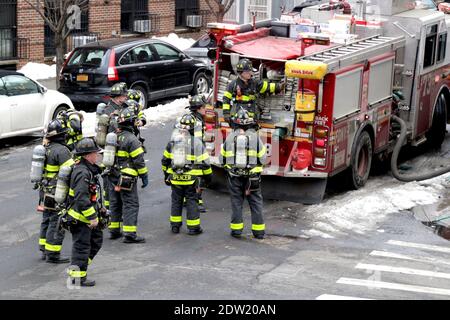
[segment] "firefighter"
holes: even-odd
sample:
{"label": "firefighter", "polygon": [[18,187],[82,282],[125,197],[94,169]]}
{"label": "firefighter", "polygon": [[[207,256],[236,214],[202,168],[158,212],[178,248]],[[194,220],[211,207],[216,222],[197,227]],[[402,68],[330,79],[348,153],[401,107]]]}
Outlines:
{"label": "firefighter", "polygon": [[259,239],[263,239],[265,234],[265,226],[262,212],[263,200],[260,186],[261,176],[266,156],[266,148],[255,129],[255,121],[246,109],[240,109],[233,119],[236,129],[227,138],[222,147],[220,158],[220,162],[228,173],[227,177],[232,209],[232,214],[230,227],[232,236],[237,238],[241,237],[244,227],[242,210],[243,206],[243,202],[246,196],[250,206],[252,225],[252,232],[255,238]]}
{"label": "firefighter", "polygon": [[131,100],[136,102],[137,103],[135,113],[137,116],[137,122],[136,126],[139,127],[145,126],[147,122],[146,119],[145,115],[143,111],[144,107],[146,107],[141,104],[141,93],[138,91],[133,89],[129,89],[127,92],[127,96],[128,100]]}
{"label": "firefighter", "polygon": [[[205,126],[202,114],[200,113],[205,109],[206,102],[203,95],[197,95],[190,98],[188,107],[192,115],[195,117],[196,123],[194,130],[194,136],[204,141]],[[199,186],[197,195],[198,197],[198,206],[200,213],[206,213],[207,211],[202,196],[202,192],[204,185],[201,178],[199,181]]]}
{"label": "firefighter", "polygon": [[197,192],[199,176],[203,178],[206,184],[210,183],[212,171],[209,161],[209,156],[202,141],[194,136],[194,132],[196,121],[193,115],[189,113],[182,116],[174,131],[170,140],[164,152],[162,160],[162,168],[164,175],[166,184],[172,188],[170,225],[173,233],[179,233],[182,225],[182,219],[183,199],[186,198],[187,215],[186,222],[189,235],[197,235],[202,233],[203,231],[200,225],[200,215],[197,200]]}
{"label": "firefighter", "polygon": [[[116,239],[124,235],[124,243],[144,243],[146,239],[137,235],[137,226],[139,207],[139,202],[137,190],[137,180],[139,176],[142,180],[142,189],[148,186],[148,170],[145,164],[144,155],[144,151],[142,145],[134,134],[136,118],[131,105],[121,111],[118,119],[117,148],[115,164],[108,175],[111,217],[110,232],[110,239]],[[123,219],[123,235],[120,228]]]}
{"label": "firefighter", "polygon": [[[129,99],[122,105],[122,109],[123,108],[131,107],[132,108],[135,115],[137,115],[136,120],[134,127],[134,134],[137,136],[143,147],[145,152],[146,152],[145,145],[144,146],[145,140],[145,139],[141,137],[140,128],[143,127],[147,123],[145,115],[140,104],[134,99]],[[128,97],[136,97],[137,93],[131,96],[129,92]],[[130,90],[128,92],[132,91],[134,90]]]}
{"label": "firefighter", "polygon": [[60,168],[67,166],[73,166],[74,162],[72,154],[66,145],[66,137],[68,130],[60,120],[53,120],[48,125],[44,138],[47,142],[45,146],[46,150],[46,157],[41,192],[43,195],[44,208],[42,221],[40,231],[40,240],[39,238],[40,250],[43,252],[42,259],[46,259],[47,263],[64,263],[69,262],[69,258],[60,255],[64,238],[64,232],[57,230],[58,214],[58,210],[56,202],[54,198],[56,186],[57,176]]}
{"label": "firefighter", "polygon": [[[285,86],[285,82],[280,82],[279,84],[253,79],[253,72],[257,71],[253,67],[252,63],[249,59],[245,58],[239,61],[237,65],[237,70],[239,77],[228,85],[223,97],[223,106],[222,104],[224,119],[233,126],[235,124],[231,121],[231,117],[235,115],[237,111],[241,108],[245,109],[249,112],[249,116],[257,120],[257,110],[256,101],[257,95],[272,94],[276,94],[282,92]],[[232,111],[231,104],[233,104],[233,109]]]}
{"label": "firefighter", "polygon": [[69,275],[73,284],[77,284],[88,287],[95,285],[95,280],[87,280],[87,268],[102,247],[103,239],[103,233],[101,227],[101,213],[98,209],[97,200],[98,175],[102,170],[96,165],[98,154],[101,151],[95,142],[92,138],[83,138],[77,145],[75,151],[75,155],[81,158],[74,167],[70,181],[68,214],[69,218],[69,229],[72,235],[73,244],[72,249],[71,266],[69,268]]}
{"label": "firefighter", "polygon": [[84,119],[83,115],[78,112],[63,112],[56,118],[61,120],[64,126],[68,127],[67,139],[66,144],[68,148],[72,151],[74,151],[76,143],[83,138],[82,131],[82,123]]}

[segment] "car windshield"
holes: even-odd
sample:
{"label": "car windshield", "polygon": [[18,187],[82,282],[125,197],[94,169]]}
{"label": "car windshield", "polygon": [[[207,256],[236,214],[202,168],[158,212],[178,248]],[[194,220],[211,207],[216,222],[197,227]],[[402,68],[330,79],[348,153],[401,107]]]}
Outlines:
{"label": "car windshield", "polygon": [[106,49],[90,48],[80,48],[75,51],[67,65],[70,66],[77,66],[96,67],[100,67],[106,52]]}
{"label": "car windshield", "polygon": [[193,48],[213,48],[217,47],[217,43],[215,39],[216,38],[211,37],[207,34],[203,36],[192,45]]}
{"label": "car windshield", "polygon": [[416,9],[436,9],[437,6],[436,5],[435,1],[431,0],[423,0],[419,1],[416,1]]}

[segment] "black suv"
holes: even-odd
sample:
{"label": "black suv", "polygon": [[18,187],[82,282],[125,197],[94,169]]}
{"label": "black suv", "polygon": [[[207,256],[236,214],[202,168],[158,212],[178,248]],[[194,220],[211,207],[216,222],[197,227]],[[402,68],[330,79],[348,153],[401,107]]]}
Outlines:
{"label": "black suv", "polygon": [[142,105],[147,106],[146,102],[181,94],[193,94],[206,93],[210,90],[212,81],[212,74],[209,68],[203,62],[190,57],[166,42],[154,39],[134,39],[130,40],[116,39],[90,43],[76,48],[66,60],[60,74],[60,86],[59,91],[67,95],[76,106],[95,104],[108,100],[110,88],[114,83],[125,82],[128,86],[142,93]]}

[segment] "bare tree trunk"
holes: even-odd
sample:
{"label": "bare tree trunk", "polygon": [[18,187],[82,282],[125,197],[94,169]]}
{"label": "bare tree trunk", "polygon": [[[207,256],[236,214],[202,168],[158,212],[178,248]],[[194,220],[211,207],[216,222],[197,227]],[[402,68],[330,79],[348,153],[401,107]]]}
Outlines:
{"label": "bare tree trunk", "polygon": [[55,41],[54,41],[56,49],[56,88],[59,89],[59,73],[61,69],[64,62],[65,48],[66,47],[65,42],[61,36],[60,34],[56,33],[55,36]]}

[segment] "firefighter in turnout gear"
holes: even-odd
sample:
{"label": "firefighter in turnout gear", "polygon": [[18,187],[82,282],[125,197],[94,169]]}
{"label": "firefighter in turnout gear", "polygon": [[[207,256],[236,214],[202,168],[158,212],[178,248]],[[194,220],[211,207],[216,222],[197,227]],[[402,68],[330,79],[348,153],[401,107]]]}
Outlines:
{"label": "firefighter in turnout gear", "polygon": [[238,128],[228,136],[222,147],[220,158],[220,162],[228,173],[228,185],[231,199],[232,213],[230,228],[231,228],[231,236],[239,238],[242,234],[244,227],[242,210],[245,196],[250,204],[252,226],[252,232],[255,238],[260,239],[264,239],[265,227],[262,211],[263,201],[260,185],[262,172],[266,157],[266,148],[255,129],[255,122],[247,110],[241,109],[232,120]]}
{"label": "firefighter in turnout gear", "polygon": [[144,107],[141,103],[141,94],[138,90],[131,89],[127,91],[127,99],[133,101],[137,104],[133,107],[135,108],[135,113],[137,116],[137,122],[136,126],[139,127],[145,126],[147,122],[143,111]]}
{"label": "firefighter in turnout gear", "polygon": [[177,125],[167,146],[164,152],[162,160],[162,169],[164,173],[166,184],[172,187],[170,224],[173,233],[179,233],[182,222],[183,199],[186,198],[187,215],[186,220],[189,235],[198,235],[203,231],[200,225],[200,215],[197,200],[198,181],[200,176],[204,180],[206,185],[210,182],[212,171],[209,161],[209,156],[201,139],[194,137],[194,131],[196,120],[192,114],[184,114]]}
{"label": "firefighter in turnout gear", "polygon": [[72,250],[71,265],[68,272],[73,284],[78,284],[82,286],[95,286],[95,281],[87,279],[87,268],[102,247],[103,239],[103,234],[100,220],[104,213],[100,212],[97,201],[97,194],[99,185],[98,179],[101,169],[96,165],[98,154],[101,150],[92,138],[83,138],[77,145],[74,154],[82,159],[75,164],[71,177],[69,193],[68,222],[68,227],[72,235]]}
{"label": "firefighter in turnout gear", "polygon": [[118,120],[119,129],[117,136],[117,148],[115,164],[108,175],[109,183],[109,188],[111,219],[111,223],[109,227],[110,233],[110,239],[116,239],[122,236],[121,228],[122,226],[125,243],[139,243],[146,242],[144,238],[137,235],[137,226],[139,207],[139,202],[137,190],[137,180],[139,176],[142,180],[142,189],[148,186],[148,170],[145,164],[144,155],[144,150],[141,143],[134,134],[136,117],[132,108],[126,108],[121,111]]}
{"label": "firefighter in turnout gear", "polygon": [[[204,110],[206,102],[202,95],[197,95],[190,98],[188,107],[191,113],[195,117],[196,123],[194,129],[194,136],[204,141],[205,126],[202,114],[201,115],[200,111]],[[198,191],[197,195],[198,197],[198,208],[201,213],[206,213],[207,211],[202,197],[203,183],[202,179],[200,179]]]}
{"label": "firefighter in turnout gear", "polygon": [[68,112],[64,111],[58,115],[57,119],[61,120],[64,126],[68,128],[67,139],[66,144],[68,148],[72,151],[74,151],[77,142],[78,142],[83,138],[82,131],[82,123],[84,119],[83,115],[78,112]]}
{"label": "firefighter in turnout gear", "polygon": [[47,143],[45,146],[46,151],[44,173],[40,191],[44,206],[43,217],[40,230],[40,237],[39,241],[40,249],[43,253],[42,258],[51,263],[64,263],[69,262],[69,259],[60,255],[64,238],[64,233],[57,229],[58,215],[58,211],[57,204],[55,200],[56,183],[59,170],[64,167],[69,167],[74,165],[72,154],[65,144],[68,130],[60,120],[52,120],[48,126],[44,138]]}
{"label": "firefighter in turnout gear", "polygon": [[[285,86],[284,82],[280,82],[279,84],[266,81],[256,80],[253,77],[253,72],[258,71],[253,68],[252,62],[248,59],[244,58],[239,61],[237,65],[237,70],[239,77],[228,85],[223,97],[223,114],[226,121],[229,122],[239,109],[244,109],[248,111],[250,117],[257,119],[257,112],[256,99],[258,95],[273,94],[277,94],[283,91]],[[234,124],[232,121],[231,123],[232,127]]]}
{"label": "firefighter in turnout gear", "polygon": [[[96,141],[99,145],[99,146],[104,147],[106,135],[111,132],[115,132],[118,128],[117,122],[117,118],[123,108],[123,103],[128,99],[127,94],[127,85],[123,82],[114,84],[111,88],[110,93],[111,98],[106,107],[99,108],[102,104],[97,105],[97,115],[100,117],[98,123]],[[108,209],[110,204],[109,198],[109,191],[110,189],[108,177],[106,174],[103,178],[103,192],[104,190],[103,198],[105,207]]]}

